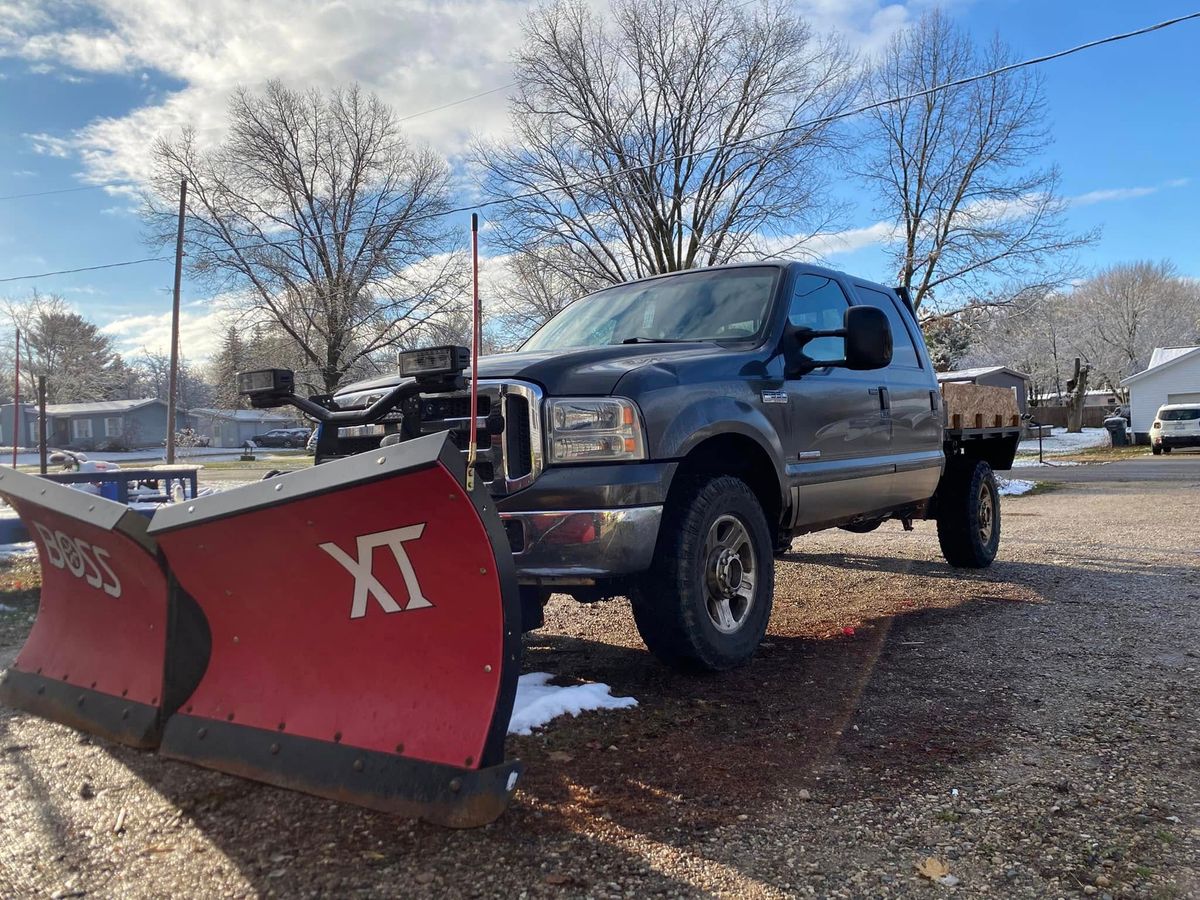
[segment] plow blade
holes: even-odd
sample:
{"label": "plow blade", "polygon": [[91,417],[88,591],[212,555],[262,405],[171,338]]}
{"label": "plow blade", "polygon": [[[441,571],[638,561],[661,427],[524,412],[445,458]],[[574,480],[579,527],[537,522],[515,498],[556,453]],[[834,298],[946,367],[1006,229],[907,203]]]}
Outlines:
{"label": "plow blade", "polygon": [[208,658],[208,631],[196,606],[181,592],[172,593],[153,540],[146,535],[146,519],[124,505],[27,474],[6,470],[0,474],[0,494],[18,513],[38,549],[42,573],[42,588],[38,614],[30,635],[11,668],[0,677],[0,702],[134,747],[153,748],[159,744],[164,720],[196,686]]}
{"label": "plow blade", "polygon": [[504,762],[504,742],[516,689],[520,649],[519,601],[510,550],[490,498],[482,487],[466,492],[461,454],[443,433],[267,480],[158,511],[149,527],[176,579],[202,609],[212,631],[212,658],[203,679],[166,726],[162,754],[272,784],[451,826],[485,825],[504,811],[520,770],[519,762]]}

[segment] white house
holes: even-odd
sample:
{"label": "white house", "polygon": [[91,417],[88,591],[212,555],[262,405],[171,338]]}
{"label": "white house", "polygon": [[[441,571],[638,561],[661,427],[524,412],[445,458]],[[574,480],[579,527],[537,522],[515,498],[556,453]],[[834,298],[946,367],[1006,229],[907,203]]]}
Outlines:
{"label": "white house", "polygon": [[1131,427],[1137,443],[1148,443],[1150,429],[1159,406],[1169,403],[1200,403],[1200,347],[1155,348],[1148,369],[1122,380],[1122,386],[1129,389],[1131,412]]}

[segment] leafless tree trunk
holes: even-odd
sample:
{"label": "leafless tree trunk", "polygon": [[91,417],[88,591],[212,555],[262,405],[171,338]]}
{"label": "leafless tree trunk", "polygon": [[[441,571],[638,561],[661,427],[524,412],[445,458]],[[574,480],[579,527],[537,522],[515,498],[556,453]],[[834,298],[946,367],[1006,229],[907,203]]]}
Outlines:
{"label": "leafless tree trunk", "polygon": [[[1020,298],[1040,297],[1072,276],[1071,251],[1095,239],[1095,234],[1073,235],[1062,224],[1066,203],[1058,195],[1058,170],[1031,168],[1050,140],[1044,125],[1044,104],[1040,80],[1026,69],[874,109],[874,144],[864,173],[877,189],[885,215],[896,222],[898,283],[908,288],[918,309],[936,296],[950,301],[970,298],[978,303],[1001,304]],[[907,95],[1011,62],[1008,50],[997,41],[979,49],[944,13],[934,10],[892,39],[870,81],[870,99]]]}
{"label": "leafless tree trunk", "polygon": [[1076,357],[1074,361],[1074,375],[1067,383],[1068,395],[1068,433],[1076,434],[1081,433],[1090,370],[1090,366],[1082,365],[1080,357]]}
{"label": "leafless tree trunk", "polygon": [[231,295],[249,323],[267,321],[287,334],[328,390],[334,390],[345,376],[460,297],[462,267],[442,213],[448,208],[448,168],[439,156],[406,143],[393,111],[378,99],[357,89],[299,93],[272,81],[261,95],[238,89],[229,103],[229,136],[219,147],[202,149],[193,130],[184,130],[179,139],[157,143],[154,190],[145,196],[144,213],[153,242],[172,241],[178,178],[188,178],[186,249],[190,272]]}
{"label": "leafless tree trunk", "polygon": [[752,253],[797,251],[811,235],[830,225],[825,181],[831,154],[840,148],[836,131],[827,124],[804,126],[803,122],[846,109],[858,88],[850,55],[837,39],[815,37],[788,5],[770,0],[749,9],[718,0],[615,0],[608,22],[581,0],[559,0],[530,12],[516,66],[517,93],[511,102],[514,144],[477,146],[487,199],[508,199],[494,218],[493,240],[508,251],[540,253],[544,266],[580,293],[593,285],[724,262]]}

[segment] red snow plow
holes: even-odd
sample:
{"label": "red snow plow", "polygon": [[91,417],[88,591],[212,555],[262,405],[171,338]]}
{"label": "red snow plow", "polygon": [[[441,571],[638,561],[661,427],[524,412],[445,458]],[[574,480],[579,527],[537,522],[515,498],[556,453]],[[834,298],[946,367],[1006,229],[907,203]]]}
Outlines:
{"label": "red snow plow", "polygon": [[136,747],[157,747],[165,719],[195,687],[208,657],[208,629],[197,607],[182,591],[172,591],[154,541],[146,535],[146,519],[124,505],[27,474],[6,470],[0,474],[0,496],[17,510],[39,551],[43,582],[39,614],[26,643],[11,668],[0,677],[0,702]]}
{"label": "red snow plow", "polygon": [[[147,527],[125,507],[30,476],[4,472],[0,490],[36,532],[45,576],[41,611],[30,639],[3,685],[5,703],[143,747],[160,742],[163,755],[301,791],[452,826],[484,825],[504,811],[520,771],[519,761],[504,761],[504,742],[519,675],[520,607],[513,564],[500,521],[481,482],[468,492],[461,454],[445,432],[157,510]],[[121,728],[127,708],[140,727],[129,735]]]}

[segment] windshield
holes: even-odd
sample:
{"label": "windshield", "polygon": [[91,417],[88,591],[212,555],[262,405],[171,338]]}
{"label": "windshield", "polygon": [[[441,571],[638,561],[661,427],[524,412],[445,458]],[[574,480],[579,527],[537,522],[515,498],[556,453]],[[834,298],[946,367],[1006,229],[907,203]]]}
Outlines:
{"label": "windshield", "polygon": [[645,341],[705,341],[728,342],[756,340],[761,334],[769,312],[771,298],[780,270],[775,266],[693,271],[653,280],[615,286],[582,298],[562,310],[527,341],[521,350],[553,350],[590,347]]}
{"label": "windshield", "polygon": [[1195,408],[1173,409],[1164,409],[1160,411],[1158,418],[1164,421],[1187,421],[1200,419],[1200,407]]}

